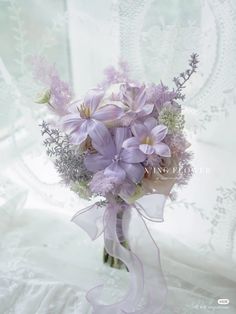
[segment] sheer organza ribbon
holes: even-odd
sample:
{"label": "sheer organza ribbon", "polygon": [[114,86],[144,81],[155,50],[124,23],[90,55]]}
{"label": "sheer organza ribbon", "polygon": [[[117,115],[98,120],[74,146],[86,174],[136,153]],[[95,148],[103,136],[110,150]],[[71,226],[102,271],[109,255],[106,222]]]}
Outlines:
{"label": "sheer organza ribbon", "polygon": [[[147,209],[141,204],[147,202],[147,196],[139,202],[130,205],[125,203],[120,204],[114,200],[110,199],[108,205],[103,206],[98,202],[78,212],[71,220],[85,230],[91,238],[93,240],[97,239],[103,232],[104,236],[104,243],[106,251],[112,256],[121,260],[126,266],[129,272],[129,288],[123,299],[118,302],[111,304],[101,304],[100,297],[103,289],[103,285],[96,286],[87,293],[87,299],[92,306],[94,314],[157,314],[161,313],[165,304],[167,289],[161,268],[159,250],[149,231],[144,218],[154,221],[163,221],[163,215],[162,215],[166,197],[163,195],[158,194],[155,199],[155,205]],[[146,247],[141,250],[131,246],[129,250],[120,244],[120,236],[117,226],[117,215],[121,210],[123,211],[122,224],[122,236],[128,240],[128,232],[130,227],[130,223],[135,220],[135,228],[141,235]],[[149,265],[149,261],[155,261],[153,266]]]}

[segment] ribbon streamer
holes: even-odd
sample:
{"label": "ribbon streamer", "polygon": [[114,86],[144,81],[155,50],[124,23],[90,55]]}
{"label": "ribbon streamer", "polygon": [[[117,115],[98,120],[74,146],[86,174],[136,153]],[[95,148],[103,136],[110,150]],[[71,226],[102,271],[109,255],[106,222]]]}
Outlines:
{"label": "ribbon streamer", "polygon": [[[167,290],[163,274],[161,268],[159,250],[145,222],[144,217],[152,221],[163,221],[162,215],[164,203],[162,195],[158,194],[159,202],[156,209],[145,210],[141,204],[137,203],[131,205],[118,203],[114,200],[110,200],[107,206],[101,206],[98,202],[78,212],[71,220],[85,230],[93,241],[103,233],[104,237],[104,243],[106,251],[112,256],[119,259],[125,264],[129,271],[130,282],[128,291],[121,301],[111,304],[103,304],[99,301],[103,288],[103,284],[93,288],[87,292],[87,298],[93,309],[93,314],[158,314],[162,313],[166,298]],[[125,239],[129,238],[130,223],[135,220],[135,227],[140,233],[145,244],[144,253],[143,251],[131,246],[129,250],[122,246],[119,239],[120,235],[117,232],[117,215],[121,210],[123,211],[122,224],[123,235]],[[148,265],[148,261],[153,261],[155,257],[155,266],[153,267]]]}

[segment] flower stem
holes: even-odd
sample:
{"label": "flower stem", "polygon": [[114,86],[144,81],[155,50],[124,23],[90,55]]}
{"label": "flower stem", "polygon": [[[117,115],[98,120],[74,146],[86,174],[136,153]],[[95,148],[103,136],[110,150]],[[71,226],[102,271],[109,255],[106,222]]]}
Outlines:
{"label": "flower stem", "polygon": [[[105,248],[104,247],[103,256],[103,260],[104,264],[108,264],[110,267],[118,269],[126,268],[128,272],[128,270],[124,263],[120,260],[112,256],[107,252]],[[125,242],[121,242],[121,245],[125,247],[125,248],[129,250],[129,245],[127,241],[123,241]]]}
{"label": "flower stem", "polygon": [[[110,267],[118,269],[126,268],[128,272],[128,270],[124,263],[120,260],[117,258],[112,256],[107,252],[105,248],[104,247],[103,256],[103,260],[104,264],[108,264]],[[123,211],[121,210],[117,215],[117,227],[116,225],[118,237],[120,240],[120,244],[125,248],[129,250],[130,249],[129,246],[128,241],[124,239],[122,227],[122,225]]]}

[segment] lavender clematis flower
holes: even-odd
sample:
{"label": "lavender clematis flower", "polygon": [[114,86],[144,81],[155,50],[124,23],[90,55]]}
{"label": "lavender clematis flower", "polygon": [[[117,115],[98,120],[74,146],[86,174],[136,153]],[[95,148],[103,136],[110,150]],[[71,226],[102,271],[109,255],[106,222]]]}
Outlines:
{"label": "lavender clematis flower", "polygon": [[124,141],[123,146],[125,148],[138,148],[144,153],[148,155],[153,154],[157,154],[163,157],[170,157],[171,155],[170,148],[164,143],[162,141],[165,137],[168,131],[167,127],[163,125],[157,125],[157,120],[152,117],[145,119],[144,124],[138,123],[134,124],[131,128],[132,132],[133,132],[134,136]]}
{"label": "lavender clematis flower", "polygon": [[74,102],[72,111],[76,111],[67,115],[61,120],[63,128],[70,130],[70,137],[71,143],[76,144],[80,144],[86,139],[88,135],[94,140],[99,137],[109,138],[108,134],[109,132],[103,122],[111,121],[121,117],[123,113],[123,110],[117,106],[112,104],[108,104],[101,107],[99,105],[104,95],[104,91],[100,89],[92,89],[86,96],[83,103],[78,106]]}
{"label": "lavender clematis flower", "polygon": [[146,87],[145,85],[139,86],[127,83],[126,84],[122,84],[120,88],[121,97],[121,101],[123,102],[126,114],[122,120],[122,121],[124,125],[128,125],[133,121],[136,119],[141,118],[150,114],[151,114],[154,108],[154,104],[150,103],[148,103],[148,100],[146,92]]}
{"label": "lavender clematis flower", "polygon": [[[121,147],[125,139],[129,138],[130,132],[127,128],[122,128],[116,128],[114,134],[114,141],[107,140],[107,138],[100,138],[94,141],[95,146],[99,153],[95,154],[88,155],[85,159],[85,165],[89,171],[91,171],[95,173],[101,170],[104,170],[104,175],[107,176],[116,177],[121,183],[127,178],[136,183],[140,182],[143,177],[144,173],[144,168],[140,163],[146,159],[146,155],[137,148],[132,147],[125,149]],[[108,141],[110,144],[105,151],[100,149],[107,144]]]}

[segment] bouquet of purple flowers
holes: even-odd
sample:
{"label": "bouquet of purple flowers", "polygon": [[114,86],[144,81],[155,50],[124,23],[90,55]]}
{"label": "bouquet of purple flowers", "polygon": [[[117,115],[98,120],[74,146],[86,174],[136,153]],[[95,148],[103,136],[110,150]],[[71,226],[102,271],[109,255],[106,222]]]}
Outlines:
{"label": "bouquet of purple flowers", "polygon": [[[72,220],[86,231],[95,240],[99,235],[104,234],[104,262],[116,268],[126,267],[130,275],[130,288],[122,300],[113,304],[104,304],[98,301],[102,287],[98,286],[88,292],[87,297],[93,308],[95,313],[148,313],[153,314],[161,312],[165,302],[166,288],[160,265],[158,248],[154,246],[157,261],[155,270],[149,270],[138,253],[129,244],[128,232],[132,211],[137,214],[142,224],[146,224],[144,218],[154,221],[162,221],[164,204],[168,196],[173,196],[173,186],[186,184],[192,173],[190,163],[192,154],[186,150],[190,146],[185,137],[184,130],[185,120],[179,101],[184,100],[183,90],[187,81],[196,70],[198,61],[196,54],[192,54],[189,63],[189,68],[174,79],[175,87],[171,90],[163,84],[145,84],[130,79],[127,66],[122,62],[118,71],[112,67],[105,71],[105,79],[95,88],[89,90],[83,98],[72,101],[72,93],[68,85],[60,79],[55,68],[49,65],[42,59],[37,62],[36,76],[47,88],[36,102],[46,104],[53,114],[53,123],[44,121],[41,126],[48,155],[52,157],[56,167],[64,182],[81,197],[90,200],[96,200],[93,204],[77,213]],[[149,197],[155,195],[151,202]]]}

